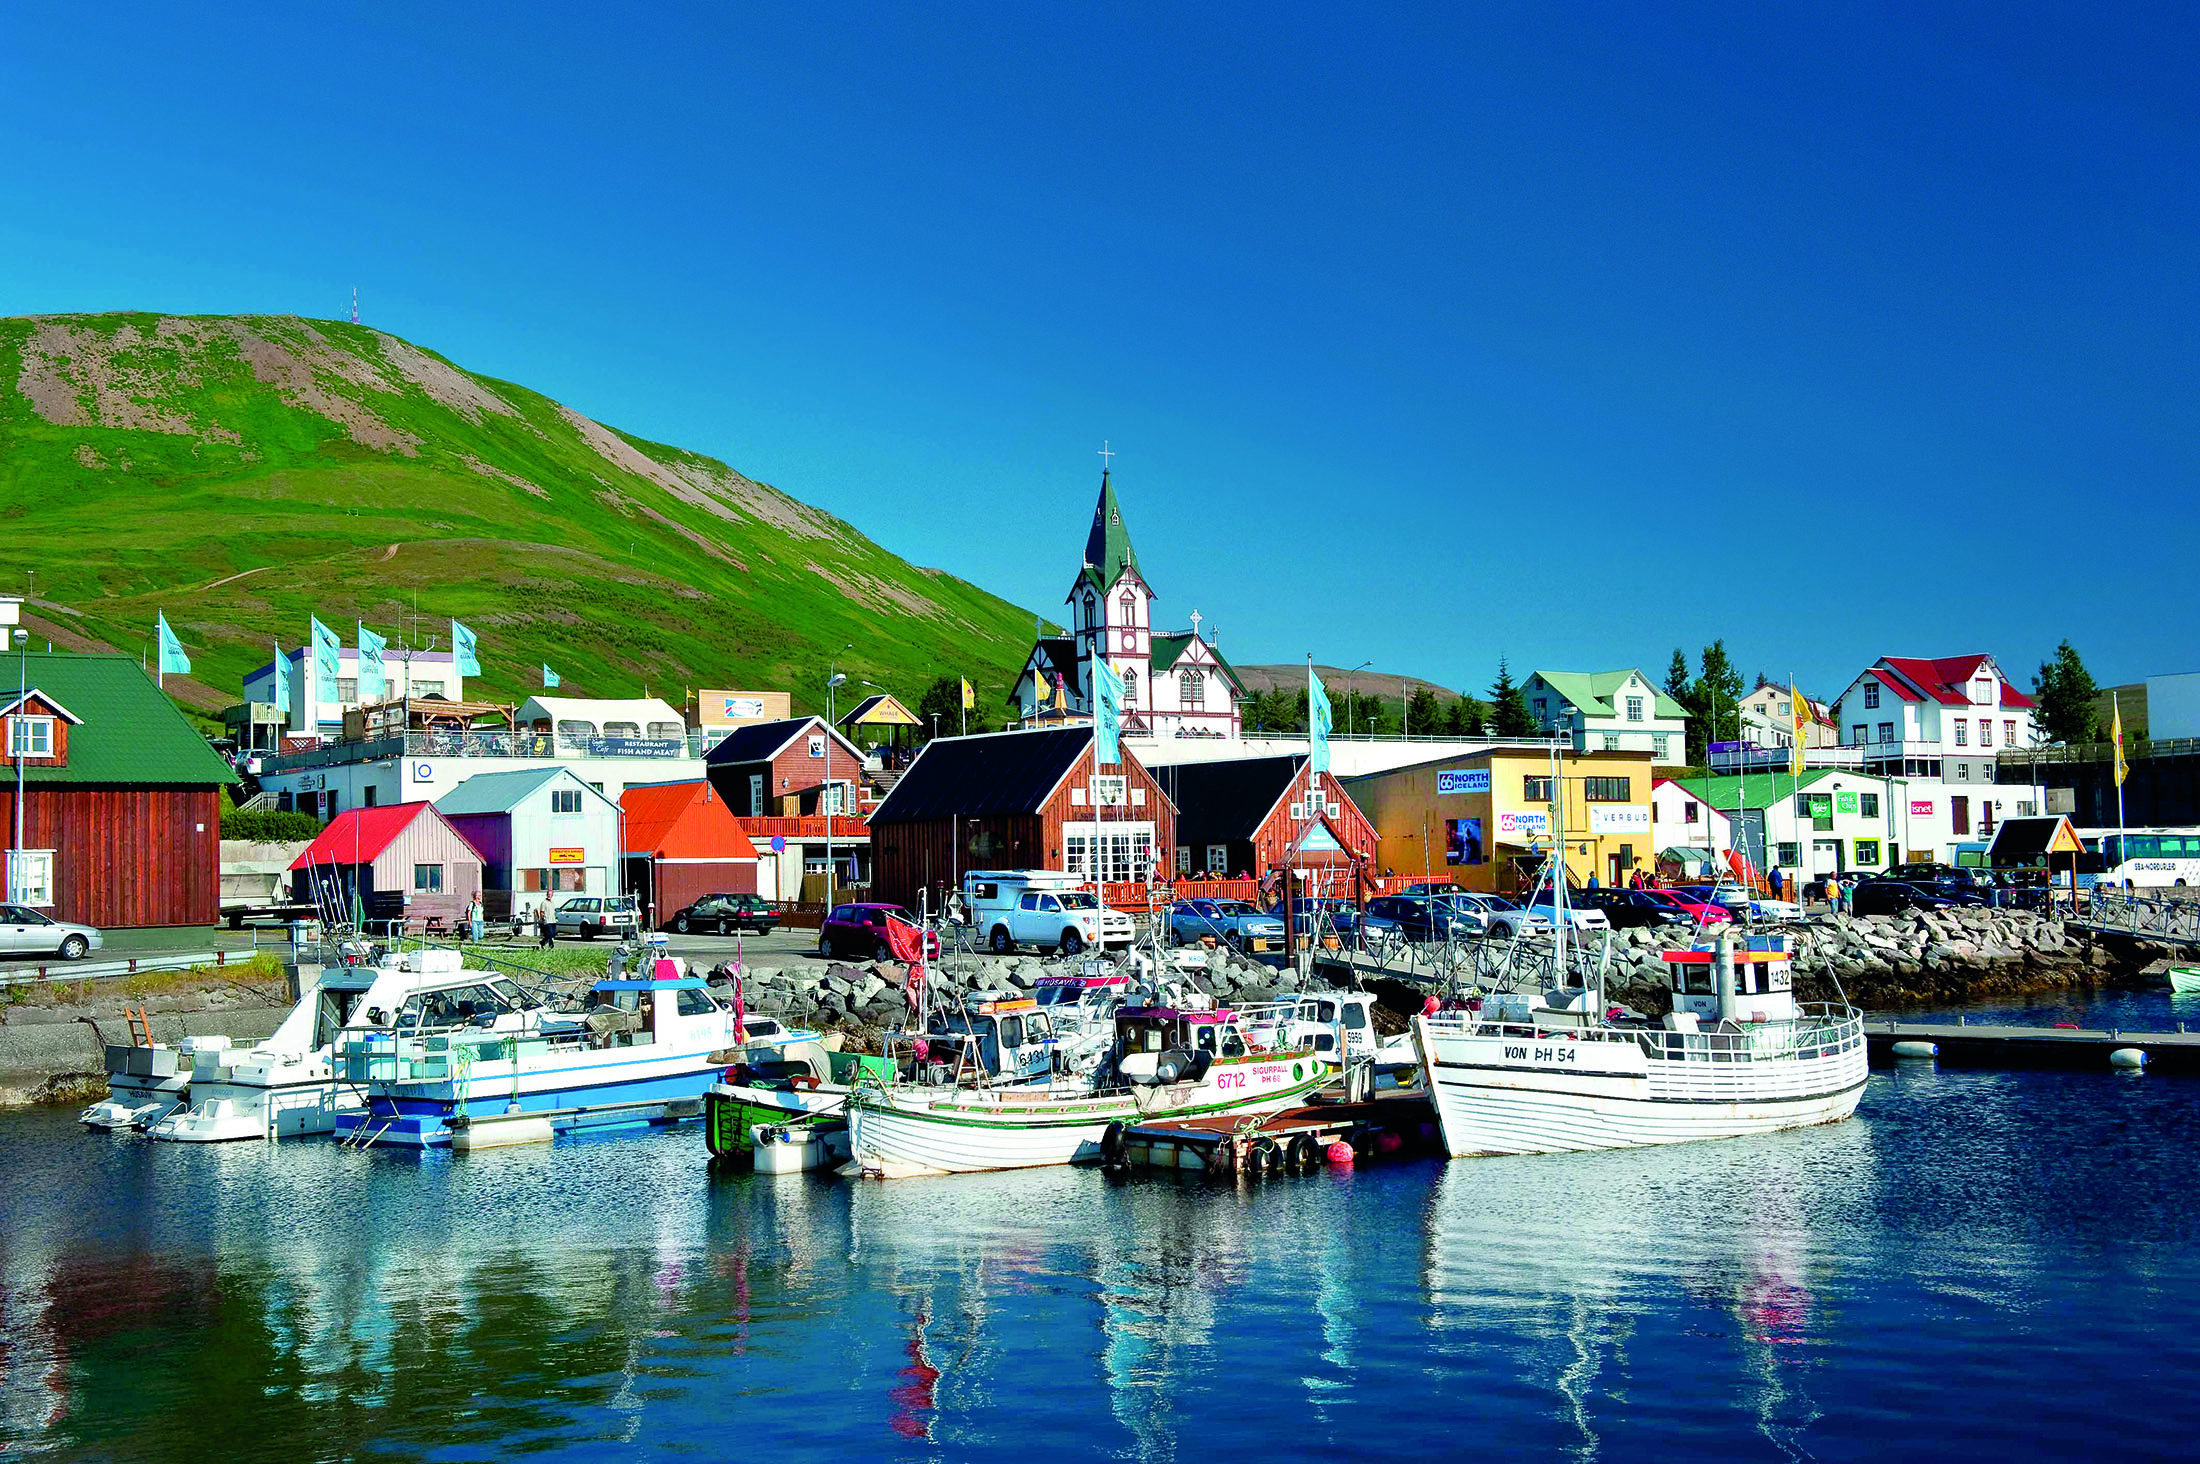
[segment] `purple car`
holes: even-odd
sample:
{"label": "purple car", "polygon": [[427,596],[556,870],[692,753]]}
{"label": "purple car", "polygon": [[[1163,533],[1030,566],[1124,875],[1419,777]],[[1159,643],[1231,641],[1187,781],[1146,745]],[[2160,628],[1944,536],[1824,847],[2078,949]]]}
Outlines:
{"label": "purple car", "polygon": [[[818,946],[820,955],[844,959],[889,961],[895,959],[887,928],[890,920],[914,932],[918,926],[915,917],[900,906],[878,903],[835,905],[821,924]],[[927,958],[937,959],[941,951],[937,933],[925,932]]]}

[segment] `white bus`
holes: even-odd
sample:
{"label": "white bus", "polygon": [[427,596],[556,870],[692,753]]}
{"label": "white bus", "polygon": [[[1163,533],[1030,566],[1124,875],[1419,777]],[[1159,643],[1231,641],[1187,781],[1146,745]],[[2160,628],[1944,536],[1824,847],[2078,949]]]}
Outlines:
{"label": "white bus", "polygon": [[2142,888],[2200,887],[2200,826],[2078,831],[2088,850],[2098,854],[2100,862],[2099,884],[2113,887]]}

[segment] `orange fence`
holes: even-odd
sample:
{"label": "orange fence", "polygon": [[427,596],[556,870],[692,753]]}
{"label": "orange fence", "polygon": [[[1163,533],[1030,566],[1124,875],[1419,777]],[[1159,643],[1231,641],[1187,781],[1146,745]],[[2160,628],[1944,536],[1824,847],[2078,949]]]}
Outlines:
{"label": "orange fence", "polygon": [[[767,840],[773,836],[807,840],[822,840],[827,837],[827,821],[823,815],[746,817],[736,820],[752,841]],[[852,842],[869,838],[867,821],[858,814],[834,814],[831,821],[831,836],[836,840],[846,838]]]}

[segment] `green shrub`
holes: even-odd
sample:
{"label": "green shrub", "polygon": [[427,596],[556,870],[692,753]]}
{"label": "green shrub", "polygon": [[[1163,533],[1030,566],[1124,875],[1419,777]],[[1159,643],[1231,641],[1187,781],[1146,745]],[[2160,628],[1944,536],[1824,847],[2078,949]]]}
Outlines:
{"label": "green shrub", "polygon": [[274,843],[310,840],[319,833],[322,825],[313,815],[297,812],[228,810],[223,814],[221,838],[253,842]]}

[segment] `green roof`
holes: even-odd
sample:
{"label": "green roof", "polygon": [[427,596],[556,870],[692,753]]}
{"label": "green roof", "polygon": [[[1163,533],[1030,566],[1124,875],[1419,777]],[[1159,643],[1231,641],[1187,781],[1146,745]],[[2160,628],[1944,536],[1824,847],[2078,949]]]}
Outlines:
{"label": "green roof", "polygon": [[[135,659],[122,655],[63,652],[30,653],[21,660],[27,685],[82,720],[68,729],[66,767],[27,766],[22,771],[27,782],[58,784],[230,784],[238,778]],[[0,702],[13,702],[14,689],[0,690]],[[0,680],[9,671],[0,660]]]}
{"label": "green roof", "polygon": [[1806,770],[1799,778],[1787,773],[1768,773],[1676,780],[1675,784],[1716,811],[1729,812],[1767,808],[1833,774],[1833,769]]}
{"label": "green roof", "polygon": [[1612,698],[1631,676],[1637,678],[1652,689],[1655,717],[1670,719],[1685,719],[1688,714],[1685,708],[1660,689],[1652,679],[1636,668],[1587,673],[1537,671],[1533,673],[1566,700],[1589,715],[1604,716],[1618,715]]}
{"label": "green roof", "polygon": [[[1164,673],[1173,668],[1194,639],[1194,632],[1152,633],[1149,638],[1149,665],[1151,673]],[[1241,697],[1245,694],[1245,688],[1237,673],[1211,642],[1205,646],[1221,672]]]}
{"label": "green roof", "polygon": [[1105,470],[1100,495],[1084,554],[1084,565],[1079,578],[1104,592],[1113,586],[1126,568],[1142,576],[1120,507]]}

